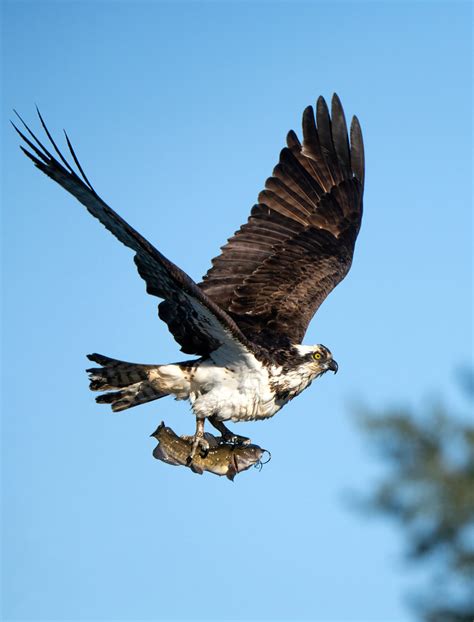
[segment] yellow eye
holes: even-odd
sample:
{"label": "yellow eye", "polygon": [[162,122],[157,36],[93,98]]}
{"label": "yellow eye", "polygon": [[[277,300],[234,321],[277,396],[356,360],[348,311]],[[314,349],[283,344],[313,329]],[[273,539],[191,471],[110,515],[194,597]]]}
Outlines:
{"label": "yellow eye", "polygon": [[321,354],[318,352],[317,352],[313,354],[313,358],[317,360],[321,359]]}

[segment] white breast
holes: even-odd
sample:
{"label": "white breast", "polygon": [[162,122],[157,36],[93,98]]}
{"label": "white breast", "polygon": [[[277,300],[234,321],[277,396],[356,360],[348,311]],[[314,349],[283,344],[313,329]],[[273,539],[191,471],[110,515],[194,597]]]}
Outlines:
{"label": "white breast", "polygon": [[218,349],[212,354],[212,358],[203,361],[199,366],[191,382],[191,388],[190,399],[194,413],[198,416],[207,417],[214,415],[221,421],[229,420],[238,421],[256,419],[272,416],[279,408],[273,400],[273,393],[270,388],[268,370],[251,353],[236,360],[230,360]]}

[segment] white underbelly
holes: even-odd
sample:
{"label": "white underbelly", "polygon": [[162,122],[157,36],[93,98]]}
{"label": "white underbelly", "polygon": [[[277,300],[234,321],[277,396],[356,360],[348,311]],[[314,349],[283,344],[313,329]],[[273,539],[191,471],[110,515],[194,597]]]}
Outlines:
{"label": "white underbelly", "polygon": [[266,368],[248,370],[248,367],[240,367],[236,366],[230,369],[223,367],[218,367],[210,362],[204,362],[198,369],[192,380],[192,389],[189,398],[195,415],[199,417],[216,416],[219,421],[246,421],[271,417],[280,407],[275,403],[273,394],[269,387],[268,376]]}
{"label": "white underbelly", "polygon": [[272,416],[280,408],[275,405],[274,401],[271,397],[266,401],[262,401],[261,397],[252,392],[247,391],[243,393],[236,391],[225,390],[221,387],[211,391],[203,395],[197,396],[195,400],[191,400],[193,410],[196,416],[205,417],[214,416],[221,421],[244,421],[267,418]]}

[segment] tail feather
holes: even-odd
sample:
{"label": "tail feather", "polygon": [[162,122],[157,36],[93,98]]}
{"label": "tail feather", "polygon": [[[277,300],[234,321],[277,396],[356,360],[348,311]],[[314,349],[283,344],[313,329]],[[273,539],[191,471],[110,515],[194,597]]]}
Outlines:
{"label": "tail feather", "polygon": [[154,365],[136,364],[118,360],[94,353],[87,356],[88,359],[103,366],[86,370],[90,378],[90,389],[94,391],[111,391],[95,398],[98,403],[111,404],[112,410],[117,412],[151,401],[162,398],[170,393],[161,390],[157,383],[156,372],[160,366]]}

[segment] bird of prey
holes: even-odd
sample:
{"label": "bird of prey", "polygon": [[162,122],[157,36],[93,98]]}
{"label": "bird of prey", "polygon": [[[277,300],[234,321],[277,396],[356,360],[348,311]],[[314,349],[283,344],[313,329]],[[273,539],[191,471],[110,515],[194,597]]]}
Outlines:
{"label": "bird of prey", "polygon": [[315,112],[311,106],[304,109],[302,123],[303,141],[291,130],[278,162],[245,223],[227,242],[200,283],[195,282],[146,240],[99,197],[84,172],[67,135],[66,140],[75,167],[62,155],[38,110],[39,119],[51,147],[46,148],[18,115],[24,127],[23,132],[14,125],[26,145],[20,147],[37,167],[70,193],[120,241],[134,251],[134,260],[148,293],[162,299],[157,311],[183,351],[198,358],[171,364],[133,364],[94,353],[87,357],[100,366],[88,370],[91,390],[103,392],[95,401],[110,404],[115,412],[170,395],[179,400],[189,400],[196,419],[196,429],[189,458],[190,463],[198,450],[205,452],[204,423],[206,419],[221,432],[223,442],[244,443],[250,440],[232,433],[224,423],[270,418],[327,370],[337,371],[338,367],[329,349],[322,345],[301,345],[309,322],[325,298],[349,271],[361,222],[364,179],[364,154],[361,130],[356,116],[352,120],[349,139],[344,113],[339,98],[334,93],[330,113],[324,99],[319,97]]}

